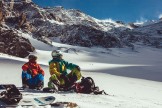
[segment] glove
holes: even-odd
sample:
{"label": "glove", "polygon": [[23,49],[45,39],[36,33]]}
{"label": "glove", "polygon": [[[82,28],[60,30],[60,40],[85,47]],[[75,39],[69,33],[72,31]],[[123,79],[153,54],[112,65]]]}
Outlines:
{"label": "glove", "polygon": [[32,70],[28,69],[27,68],[27,73],[30,74],[32,74]]}
{"label": "glove", "polygon": [[79,66],[76,66],[76,70],[77,68],[79,72],[81,70]]}

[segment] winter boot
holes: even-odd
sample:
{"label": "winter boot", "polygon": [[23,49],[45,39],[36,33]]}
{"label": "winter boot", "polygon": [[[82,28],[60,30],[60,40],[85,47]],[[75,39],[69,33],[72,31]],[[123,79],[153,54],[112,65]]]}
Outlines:
{"label": "winter boot", "polygon": [[37,90],[41,90],[44,86],[44,82],[42,81],[40,81],[36,87]]}
{"label": "winter boot", "polygon": [[48,83],[48,87],[56,91],[58,91],[60,84],[57,80],[52,80],[54,81],[49,81]]}
{"label": "winter boot", "polygon": [[36,85],[31,85],[30,84],[29,89],[33,89],[40,90],[43,88],[44,84],[45,83],[41,81]]}

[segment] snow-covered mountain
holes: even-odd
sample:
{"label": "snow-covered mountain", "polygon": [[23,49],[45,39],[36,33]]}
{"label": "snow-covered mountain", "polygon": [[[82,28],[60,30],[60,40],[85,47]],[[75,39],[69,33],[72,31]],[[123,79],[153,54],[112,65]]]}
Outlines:
{"label": "snow-covered mountain", "polygon": [[128,46],[134,48],[134,44],[139,42],[142,44],[160,47],[162,34],[161,27],[161,21],[155,23],[151,23],[146,26],[139,26],[133,23],[126,24],[121,21],[114,21],[110,19],[106,20],[99,20],[92,17],[78,10],[72,9],[64,9],[63,7],[59,6],[52,8],[41,8],[29,0],[1,0],[0,16],[1,32],[5,27],[5,29],[12,30],[18,32],[30,34],[33,37],[50,45],[52,41],[57,41],[73,45],[77,45],[87,47],[91,47],[95,46],[108,48],[117,47],[123,47]]}
{"label": "snow-covered mountain", "polygon": [[161,48],[162,46],[162,21],[159,20],[159,21],[153,23],[153,22],[149,24],[145,25],[145,24],[135,28],[129,31],[125,31],[121,32],[120,39],[122,40],[126,40],[125,42],[127,43],[128,42],[132,44],[132,43],[134,44],[138,42],[138,43],[141,42],[141,44],[152,46],[155,46],[157,48]]}
{"label": "snow-covered mountain", "polygon": [[140,32],[146,34],[151,37],[155,37],[154,38],[156,37],[158,40],[158,38],[162,38],[162,21],[158,21],[160,22],[155,22],[141,27],[139,28],[134,29],[133,31]]}

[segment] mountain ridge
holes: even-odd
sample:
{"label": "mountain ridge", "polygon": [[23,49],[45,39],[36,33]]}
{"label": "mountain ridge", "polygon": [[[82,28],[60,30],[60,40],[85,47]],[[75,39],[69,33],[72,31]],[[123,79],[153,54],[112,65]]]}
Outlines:
{"label": "mountain ridge", "polygon": [[118,47],[116,48],[127,47],[134,47],[135,42],[139,42],[145,45],[149,45],[154,46],[158,48],[161,47],[162,39],[161,29],[162,21],[148,25],[144,26],[139,26],[134,23],[125,24],[125,23],[121,21],[101,20],[96,19],[84,13],[79,10],[73,9],[64,9],[63,7],[59,6],[52,8],[41,8],[30,0],[16,0],[16,2],[12,2],[9,0],[2,0],[1,4],[0,19],[1,29],[4,28],[11,29],[14,31],[21,31],[30,34],[35,38],[46,43],[50,44],[51,41],[56,41],[55,38],[59,38],[60,42],[72,45],[76,45],[80,46],[89,47],[97,46],[98,47],[111,48]]}

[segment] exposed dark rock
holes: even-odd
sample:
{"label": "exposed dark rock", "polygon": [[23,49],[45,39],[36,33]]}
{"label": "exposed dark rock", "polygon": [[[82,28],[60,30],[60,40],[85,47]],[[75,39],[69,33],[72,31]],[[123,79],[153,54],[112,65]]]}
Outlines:
{"label": "exposed dark rock", "polygon": [[124,26],[124,22],[122,21],[116,21],[116,23],[123,24]]}
{"label": "exposed dark rock", "polygon": [[162,34],[162,30],[157,30],[158,35],[159,34]]}
{"label": "exposed dark rock", "polygon": [[57,17],[55,14],[51,13],[47,16],[49,18],[47,19],[52,19],[59,22],[63,22],[61,18]]}
{"label": "exposed dark rock", "polygon": [[138,26],[133,23],[129,23],[129,25],[133,28],[138,28],[140,26]]}
{"label": "exposed dark rock", "polygon": [[33,52],[35,49],[28,40],[24,38],[19,36],[15,33],[14,32],[13,30],[8,30],[0,29],[0,52],[15,56],[21,57],[25,57],[29,55],[29,52]]}
{"label": "exposed dark rock", "polygon": [[[98,46],[107,47],[105,48],[114,47],[120,47],[120,41],[115,37],[110,34],[93,28],[82,25],[73,25],[69,26],[65,29],[63,29],[63,36],[61,37],[61,41],[64,43],[68,43],[74,45],[79,45],[87,47]],[[69,31],[71,32],[68,32]]]}
{"label": "exposed dark rock", "polygon": [[0,26],[4,18],[4,15],[2,11],[3,5],[1,0],[0,3]]}

